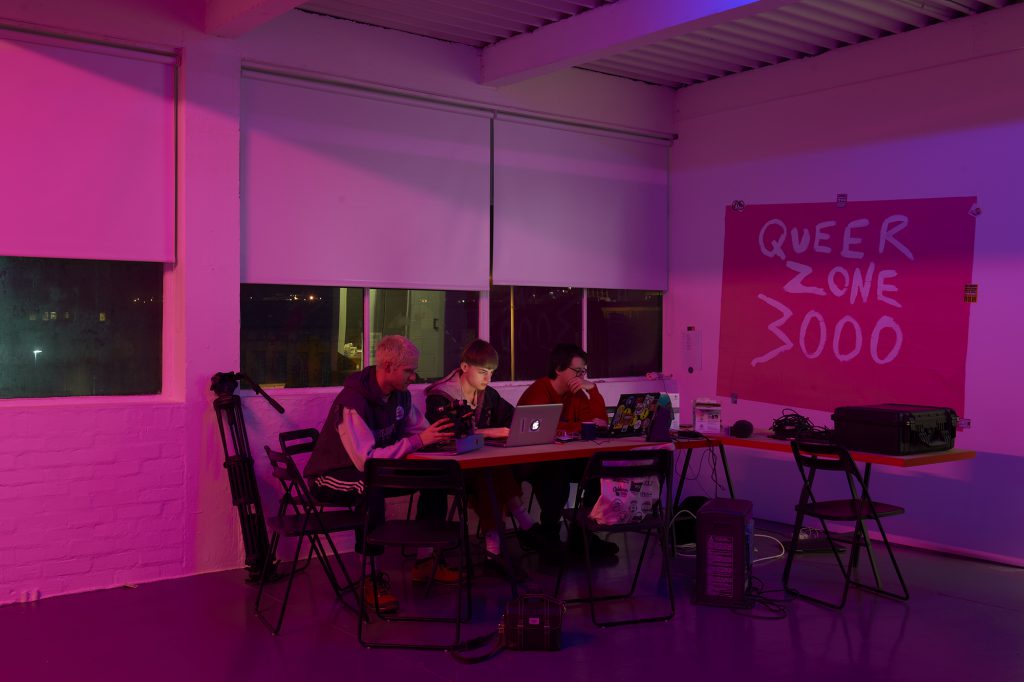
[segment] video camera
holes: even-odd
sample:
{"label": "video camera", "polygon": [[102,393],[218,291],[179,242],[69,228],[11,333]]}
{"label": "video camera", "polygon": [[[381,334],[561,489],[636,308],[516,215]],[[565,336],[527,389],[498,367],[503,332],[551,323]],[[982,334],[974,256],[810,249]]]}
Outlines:
{"label": "video camera", "polygon": [[473,433],[473,421],[474,409],[469,405],[468,401],[463,400],[461,401],[453,401],[444,406],[437,406],[430,417],[430,422],[435,422],[441,419],[447,419],[452,423],[453,427],[454,439],[462,438]]}

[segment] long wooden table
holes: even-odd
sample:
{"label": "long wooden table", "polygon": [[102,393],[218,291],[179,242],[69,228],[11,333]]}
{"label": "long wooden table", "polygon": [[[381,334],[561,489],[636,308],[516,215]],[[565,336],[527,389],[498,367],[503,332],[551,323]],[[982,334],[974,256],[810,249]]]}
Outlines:
{"label": "long wooden table", "polygon": [[[950,450],[906,455],[895,455],[858,451],[850,451],[852,459],[867,465],[874,464],[904,468],[971,459],[976,458],[976,451],[955,448]],[[760,432],[747,439],[724,435],[713,436],[715,440],[721,442],[723,446],[750,448],[763,450],[792,453],[790,441],[771,438],[766,432]]]}
{"label": "long wooden table", "polygon": [[[674,497],[674,504],[677,509],[682,501],[682,490],[689,466],[692,450],[701,447],[714,447],[718,449],[728,485],[730,496],[735,497],[727,461],[726,446],[785,453],[792,457],[791,440],[771,438],[767,432],[759,432],[748,438],[741,438],[725,435],[716,435],[701,439],[690,439],[677,441],[677,447],[685,447],[687,450],[683,468]],[[864,464],[863,480],[866,489],[869,485],[872,467],[876,464],[904,468],[914,467],[974,459],[977,452],[970,450],[955,448],[943,451],[904,455],[895,455],[858,451],[850,451],[851,459]],[[881,582],[870,544],[865,537],[865,548],[876,583],[879,587]]]}
{"label": "long wooden table", "polygon": [[623,450],[630,450],[640,448],[652,449],[657,447],[672,448],[672,442],[655,443],[647,441],[641,437],[610,439],[578,440],[537,445],[514,447],[485,446],[473,452],[462,454],[455,454],[451,452],[417,452],[407,457],[413,460],[442,460],[455,459],[463,470],[483,469],[493,467],[575,459],[588,458],[596,452]]}
{"label": "long wooden table", "polygon": [[[735,497],[726,451],[726,446],[785,453],[792,456],[790,440],[771,438],[767,432],[758,432],[748,438],[741,438],[719,434],[711,435],[703,439],[680,439],[676,441],[676,448],[687,450],[682,472],[680,476],[674,501],[677,507],[681,500],[682,488],[688,471],[692,450],[707,447],[717,448],[725,475],[730,496]],[[973,459],[977,456],[974,450],[955,448],[950,450],[906,455],[895,455],[858,451],[850,451],[851,457],[856,461],[864,464],[864,481],[868,484],[873,464],[903,468],[922,466]]]}
{"label": "long wooden table", "polygon": [[[496,519],[502,519],[499,502],[496,497],[492,472],[496,467],[589,458],[596,452],[621,451],[638,449],[673,448],[672,442],[649,442],[641,437],[611,439],[579,440],[538,445],[513,447],[486,446],[473,452],[458,454],[451,452],[419,452],[408,455],[407,460],[456,460],[462,470],[478,470],[483,474],[487,491]],[[506,543],[502,542],[500,560],[508,576],[513,598],[518,595],[518,588],[510,558],[507,551]]]}
{"label": "long wooden table", "polygon": [[[770,438],[766,432],[760,432],[747,439],[718,434],[696,439],[678,438],[673,442],[651,443],[640,437],[569,442],[507,448],[494,446],[486,446],[470,453],[458,454],[451,452],[417,452],[407,458],[417,460],[442,460],[455,459],[462,470],[481,470],[485,475],[496,518],[500,518],[499,505],[495,495],[490,471],[495,467],[588,458],[596,452],[673,447],[685,451],[684,463],[673,499],[675,509],[679,506],[693,451],[705,448],[717,449],[724,473],[730,497],[735,497],[725,446],[792,454],[790,441]],[[864,483],[869,484],[872,465],[876,464],[904,468],[968,460],[976,457],[976,451],[955,448],[945,451],[906,455],[891,455],[869,452],[851,451],[852,459],[864,464]],[[508,557],[503,546],[501,559],[508,565]],[[513,595],[517,594],[515,581],[512,580]]]}

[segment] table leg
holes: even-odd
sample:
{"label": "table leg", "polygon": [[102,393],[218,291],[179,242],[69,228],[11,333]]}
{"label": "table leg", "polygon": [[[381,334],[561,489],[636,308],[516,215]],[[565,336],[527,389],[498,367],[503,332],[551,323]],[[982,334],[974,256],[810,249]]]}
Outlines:
{"label": "table leg", "polygon": [[[881,589],[881,581],[868,534],[868,526],[861,520],[856,521],[860,527],[860,533],[863,538],[865,549],[876,585],[876,588]],[[871,469],[871,462],[866,462],[864,469],[863,477],[864,492],[867,493],[870,479]],[[852,559],[852,566],[857,567],[859,555],[856,546],[854,549],[855,553]]]}
{"label": "table leg", "polygon": [[[518,588],[514,570],[513,570],[508,552],[507,545],[503,532],[499,534],[500,551],[498,558],[511,586],[512,598],[514,599],[518,597]],[[497,498],[492,469],[489,467],[484,470],[484,478],[493,513],[496,524],[503,522],[500,505]]]}
{"label": "table leg", "polygon": [[735,500],[733,484],[728,466],[726,453],[724,445],[725,444],[719,443],[719,452],[723,468],[726,478],[727,485],[730,497]]}
{"label": "table leg", "polygon": [[678,482],[673,504],[673,513],[678,510],[682,500],[682,493],[684,481],[685,481],[690,463],[693,447],[687,448],[682,471]]}

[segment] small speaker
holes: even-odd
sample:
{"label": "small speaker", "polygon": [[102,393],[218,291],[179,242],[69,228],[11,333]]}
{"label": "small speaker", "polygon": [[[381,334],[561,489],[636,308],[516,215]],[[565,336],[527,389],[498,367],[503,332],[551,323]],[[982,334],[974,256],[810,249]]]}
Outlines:
{"label": "small speaker", "polygon": [[746,420],[737,420],[730,428],[729,435],[739,438],[747,438],[751,436],[753,432],[753,427],[752,423]]}

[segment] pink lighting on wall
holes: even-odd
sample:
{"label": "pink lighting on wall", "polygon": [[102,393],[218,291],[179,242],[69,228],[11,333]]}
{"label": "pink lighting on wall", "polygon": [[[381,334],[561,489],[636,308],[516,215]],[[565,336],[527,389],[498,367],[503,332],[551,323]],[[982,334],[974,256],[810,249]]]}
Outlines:
{"label": "pink lighting on wall", "polygon": [[839,405],[896,402],[947,406],[963,414],[969,307],[963,300],[963,284],[972,281],[975,216],[970,212],[976,197],[955,198],[812,204],[747,205],[742,211],[726,208],[718,394],[828,411]]}

